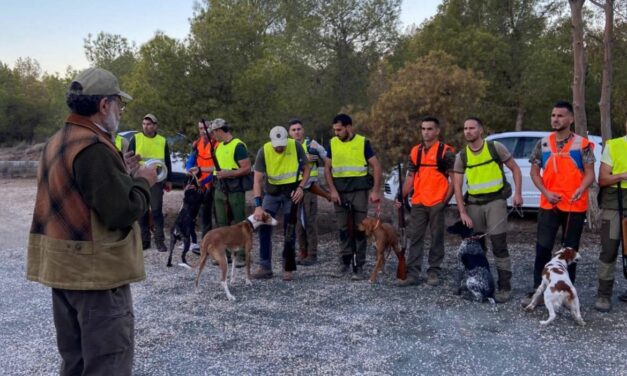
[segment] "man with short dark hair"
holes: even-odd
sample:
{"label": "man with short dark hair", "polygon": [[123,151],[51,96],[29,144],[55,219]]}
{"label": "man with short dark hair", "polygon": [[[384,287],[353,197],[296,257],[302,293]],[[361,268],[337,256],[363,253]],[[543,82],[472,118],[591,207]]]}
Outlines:
{"label": "man with short dark hair", "polygon": [[[402,194],[403,200],[413,191],[411,201],[412,205],[410,226],[408,226],[408,232],[410,243],[407,259],[407,279],[398,282],[399,287],[419,284],[423,255],[424,239],[428,226],[430,229],[430,247],[428,259],[429,265],[427,272],[427,284],[433,286],[438,285],[441,271],[440,266],[444,258],[444,210],[453,194],[453,185],[449,183],[449,173],[452,169],[455,158],[454,149],[450,146],[439,141],[440,125],[438,118],[427,116],[420,121],[422,142],[412,148],[409,156],[408,171],[407,177],[402,188]],[[401,204],[397,199],[397,207]]]}
{"label": "man with short dark hair", "polygon": [[111,72],[98,68],[83,70],[71,83],[67,96],[67,104],[71,112],[64,126],[51,137],[44,149],[39,166],[37,195],[28,244],[27,267],[27,279],[52,287],[52,308],[59,352],[62,358],[60,375],[131,375],[134,347],[134,318],[130,283],[145,279],[145,275],[140,233],[137,221],[148,209],[150,198],[150,187],[157,180],[154,167],[138,166],[139,159],[126,153],[124,161],[113,142],[125,101],[133,98],[120,90],[117,79]]}
{"label": "man with short dark hair", "polygon": [[150,216],[154,225],[154,232],[155,246],[159,252],[168,252],[165,244],[163,206],[163,200],[164,190],[170,191],[172,186],[171,180],[172,172],[170,153],[166,138],[158,134],[157,135],[158,123],[156,116],[152,114],[147,114],[143,117],[142,124],[142,132],[135,133],[129,144],[129,150],[142,157],[142,163],[152,159],[157,159],[164,163],[167,169],[167,176],[165,181],[158,182],[151,187],[151,210],[144,215],[140,221],[143,248],[148,249],[151,245],[151,239]]}
{"label": "man with short dark hair", "polygon": [[[339,268],[335,276],[340,278],[349,273],[352,265],[352,280],[362,280],[366,278],[363,268],[366,258],[367,239],[364,232],[358,230],[357,225],[367,216],[368,208],[368,203],[380,203],[381,167],[369,140],[353,131],[353,126],[351,117],[345,114],[339,114],[332,120],[332,125],[335,136],[331,140],[327,153],[329,158],[325,162],[325,178],[331,194],[331,199],[334,203],[340,241],[340,263]],[[373,169],[373,176],[368,173],[368,165]]]}
{"label": "man with short dark hair", "polygon": [[[496,302],[503,303],[511,300],[511,287],[512,267],[506,240],[507,222],[508,213],[506,200],[511,194],[511,188],[505,177],[502,165],[506,166],[512,171],[515,187],[513,206],[521,206],[523,202],[521,192],[522,178],[520,169],[509,151],[500,143],[496,141],[492,142],[483,140],[483,123],[478,117],[468,117],[464,123],[464,136],[468,145],[457,154],[454,166],[454,187],[458,211],[462,222],[476,233],[484,233],[490,237],[498,278],[498,288],[494,298]],[[468,189],[466,197],[462,194],[462,186],[464,175],[466,175]]]}
{"label": "man with short dark hair", "polygon": [[[572,105],[564,100],[555,104],[551,112],[551,121],[552,133],[538,141],[529,159],[531,166],[530,175],[533,182],[541,193],[537,227],[537,237],[533,279],[533,290],[520,302],[524,307],[528,305],[533,294],[542,281],[542,269],[551,259],[557,233],[560,227],[562,228],[562,246],[578,250],[586,216],[588,201],[588,189],[595,179],[593,145],[587,139],[572,132],[571,128],[574,124],[574,115]],[[569,277],[574,284],[576,276],[576,262],[568,266]]]}
{"label": "man with short dark hair", "polygon": [[313,185],[318,183],[318,166],[323,162],[326,157],[326,150],[319,144],[315,141],[305,136],[305,131],[302,122],[298,119],[291,119],[289,123],[288,133],[299,144],[303,146],[310,168],[310,174],[309,178],[304,185],[304,195],[301,206],[302,215],[299,215],[299,219],[296,229],[296,233],[300,250],[300,256],[297,262],[299,265],[308,266],[315,264],[317,260],[318,230],[317,218],[318,208],[318,199],[316,194],[310,191]]}

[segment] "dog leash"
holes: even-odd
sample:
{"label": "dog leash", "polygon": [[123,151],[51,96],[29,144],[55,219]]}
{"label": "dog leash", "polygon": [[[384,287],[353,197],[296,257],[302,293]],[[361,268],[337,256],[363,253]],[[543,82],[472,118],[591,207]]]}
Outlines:
{"label": "dog leash", "polygon": [[519,216],[520,218],[524,218],[523,212],[521,207],[513,206],[500,221],[495,224],[488,230],[483,234],[482,235],[470,237],[469,239],[478,240],[488,235],[497,227],[503,222],[507,219],[512,212],[516,212]]}

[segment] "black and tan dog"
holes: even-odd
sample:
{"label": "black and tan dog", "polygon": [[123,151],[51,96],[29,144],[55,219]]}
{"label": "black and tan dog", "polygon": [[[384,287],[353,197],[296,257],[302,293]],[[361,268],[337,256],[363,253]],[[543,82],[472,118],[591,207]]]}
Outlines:
{"label": "black and tan dog", "polygon": [[[250,270],[251,252],[253,240],[253,233],[260,225],[267,225],[276,226],[279,222],[269,214],[264,212],[263,216],[261,221],[255,220],[252,214],[245,220],[233,225],[224,227],[216,228],[206,233],[202,240],[200,250],[200,257],[198,265],[198,271],[196,279],[196,286],[198,286],[200,275],[209,257],[213,258],[217,263],[221,272],[221,277],[220,282],[229,300],[235,300],[235,297],[230,293],[227,282],[228,264],[226,253],[227,249],[231,250],[244,249],[245,253],[246,281],[247,286],[251,284],[250,275]],[[231,284],[235,279],[235,264],[233,261],[231,269]]]}
{"label": "black and tan dog", "polygon": [[205,192],[204,188],[199,186],[197,182],[193,182],[186,186],[184,192],[183,204],[171,229],[170,236],[170,242],[169,255],[167,263],[168,268],[172,266],[172,259],[173,251],[177,241],[182,240],[184,245],[182,256],[182,262],[178,265],[191,268],[186,261],[186,255],[190,248],[191,238],[192,231],[195,231],[194,224],[194,220],[198,214]]}
{"label": "black and tan dog", "polygon": [[359,225],[357,225],[357,229],[364,232],[367,236],[373,240],[376,252],[376,261],[374,269],[371,273],[369,281],[372,283],[376,282],[377,274],[383,269],[385,262],[385,251],[389,249],[394,251],[398,258],[400,252],[400,248],[397,234],[394,228],[390,224],[381,222],[380,219],[369,217],[365,217]]}

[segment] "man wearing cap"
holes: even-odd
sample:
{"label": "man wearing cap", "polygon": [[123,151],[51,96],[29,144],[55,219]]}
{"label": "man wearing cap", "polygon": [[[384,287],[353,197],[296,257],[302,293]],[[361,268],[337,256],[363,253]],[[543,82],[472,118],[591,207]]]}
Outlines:
{"label": "man wearing cap", "polygon": [[[366,258],[367,239],[364,232],[358,231],[357,226],[367,215],[368,207],[368,200],[372,203],[380,203],[381,167],[368,139],[353,132],[351,117],[345,114],[336,115],[331,123],[336,137],[331,139],[328,151],[328,159],[325,163],[325,178],[331,193],[331,198],[334,203],[340,238],[340,265],[335,277],[342,277],[349,273],[352,265],[352,280],[358,280],[366,279],[363,269]],[[372,168],[374,177],[368,173],[368,165]]]}
{"label": "man wearing cap", "polygon": [[150,215],[154,226],[154,235],[156,248],[160,252],[166,252],[164,229],[164,219],[162,209],[164,189],[168,191],[171,190],[171,162],[169,149],[165,137],[157,134],[158,122],[156,116],[152,114],[148,114],[143,117],[142,124],[142,131],[135,134],[129,144],[129,150],[141,157],[142,163],[152,159],[156,159],[164,162],[167,169],[167,176],[165,181],[158,182],[151,187],[151,210],[144,215],[140,221],[142,236],[142,242],[144,250],[150,248],[151,244],[150,223]]}
{"label": "man wearing cap", "polygon": [[[288,139],[288,132],[283,126],[276,126],[270,130],[270,140],[258,152],[255,162],[253,194],[255,210],[254,215],[256,220],[261,220],[264,211],[275,217],[283,210],[285,220],[284,224],[288,224],[290,211],[293,205],[298,205],[304,196],[304,185],[310,174],[310,167],[303,148],[292,139]],[[268,279],[273,277],[271,260],[272,252],[271,238],[272,234],[272,226],[263,225],[259,231],[260,253],[259,265],[252,277],[256,279]],[[292,273],[296,267],[294,252],[288,253],[284,256],[284,269],[283,280],[287,281],[292,280]],[[295,238],[286,234],[286,238]],[[265,193],[262,200],[262,191]],[[293,243],[290,249],[294,249]]]}
{"label": "man wearing cap", "polygon": [[[219,143],[215,150],[214,169],[215,186],[214,199],[214,204],[216,215],[217,227],[228,226],[246,220],[246,209],[245,192],[252,189],[251,167],[246,144],[241,140],[232,135],[230,126],[224,119],[218,118],[212,121],[210,127],[213,136]],[[237,250],[236,266],[241,267],[245,265],[245,255],[244,250]]]}
{"label": "man wearing cap", "polygon": [[117,79],[111,72],[97,68],[90,68],[80,73],[70,85],[66,100],[71,112],[63,127],[53,135],[45,146],[39,165],[37,195],[28,243],[27,266],[27,279],[52,287],[52,308],[59,352],[62,358],[60,375],[131,375],[134,344],[134,319],[130,283],[145,279],[145,275],[140,233],[137,221],[148,209],[150,198],[150,187],[157,180],[154,167],[138,166],[138,159],[127,153],[125,161],[113,142],[124,106],[123,100],[131,100],[130,96],[120,90]]}

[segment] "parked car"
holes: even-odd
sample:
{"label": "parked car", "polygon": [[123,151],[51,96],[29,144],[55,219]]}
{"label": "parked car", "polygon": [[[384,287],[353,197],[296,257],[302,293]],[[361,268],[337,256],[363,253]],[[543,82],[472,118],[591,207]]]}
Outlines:
{"label": "parked car", "polygon": [[[503,144],[510,152],[521,170],[522,180],[522,186],[523,208],[534,210],[539,208],[540,198],[540,193],[532,181],[530,175],[530,167],[529,158],[537,142],[542,138],[550,134],[552,132],[540,131],[522,131],[518,132],[506,132],[489,135],[485,140],[496,140]],[[384,186],[384,197],[390,200],[394,200],[398,192],[398,173],[396,168],[389,173]],[[595,165],[595,176],[598,178],[602,149],[602,137],[594,135],[589,135],[588,138],[594,145]],[[506,167],[504,167],[506,177],[513,189],[515,187],[511,171]],[[508,200],[508,206],[511,206],[512,196]],[[455,204],[454,196],[451,201],[451,204]],[[465,190],[465,180],[463,190]]]}
{"label": "parked car", "polygon": [[[172,136],[165,136],[170,150],[170,155],[172,171],[171,172],[172,184],[174,188],[184,188],[187,179],[187,175],[185,167],[186,161],[186,156],[180,152],[175,150],[184,150],[189,144],[189,142],[185,136],[181,133],[177,133]],[[131,130],[129,131],[124,131],[117,133],[121,136],[130,141],[134,134],[139,131]]]}

